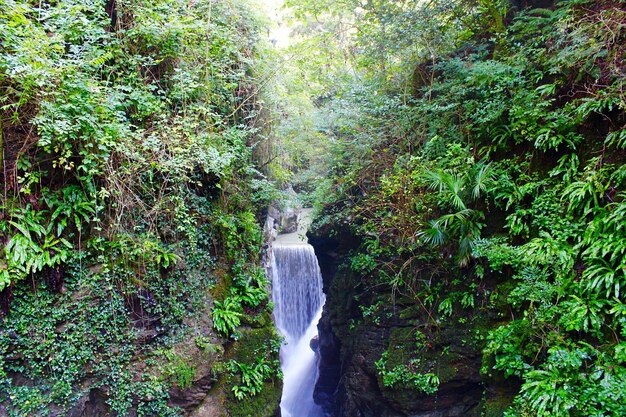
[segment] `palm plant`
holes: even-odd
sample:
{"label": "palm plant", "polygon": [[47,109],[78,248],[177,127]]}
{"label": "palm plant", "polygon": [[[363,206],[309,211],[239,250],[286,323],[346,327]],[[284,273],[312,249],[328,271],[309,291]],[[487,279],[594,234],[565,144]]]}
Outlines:
{"label": "palm plant", "polygon": [[480,232],[483,226],[484,214],[480,211],[467,206],[475,201],[493,185],[494,179],[489,164],[479,163],[468,170],[460,173],[442,169],[427,171],[422,176],[427,183],[428,188],[437,192],[440,198],[440,205],[443,209],[453,211],[428,222],[427,227],[419,231],[418,235],[425,243],[435,246],[442,246],[452,239],[458,240],[458,248],[457,261],[460,266],[467,266],[472,256],[472,250],[474,243],[480,236]]}

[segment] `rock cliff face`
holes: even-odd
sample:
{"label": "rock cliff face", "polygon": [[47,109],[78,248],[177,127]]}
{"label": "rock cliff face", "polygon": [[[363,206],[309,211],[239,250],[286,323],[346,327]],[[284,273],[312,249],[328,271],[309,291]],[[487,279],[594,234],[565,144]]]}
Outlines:
{"label": "rock cliff face", "polygon": [[[354,237],[341,236],[337,239],[314,237],[310,239],[320,260],[327,299],[324,313],[319,325],[321,362],[319,379],[316,388],[315,397],[329,415],[335,417],[466,417],[486,415],[499,417],[516,390],[508,383],[485,381],[480,372],[482,362],[480,326],[488,326],[495,318],[478,316],[471,318],[454,317],[434,327],[424,311],[411,306],[399,297],[391,302],[391,294],[381,294],[380,289],[365,288],[359,277],[339,266],[354,243]],[[428,343],[420,349],[418,371],[431,372],[438,376],[441,383],[436,393],[428,395],[414,388],[399,386],[385,387],[376,364],[386,351],[387,363],[406,363],[410,352],[416,350],[416,332],[429,333]],[[376,308],[364,308],[360,306],[376,306]]]}
{"label": "rock cliff face", "polygon": [[[220,379],[219,370],[221,366],[215,366],[217,361],[224,360],[222,348],[218,345],[213,345],[208,349],[198,349],[193,340],[184,340],[175,346],[195,370],[194,377],[186,388],[174,386],[168,390],[169,406],[178,408],[177,415],[188,417],[226,417],[269,416],[280,417],[279,405],[282,389],[281,380],[266,381],[262,392],[256,396],[242,401],[236,401],[231,397],[225,376]],[[91,389],[77,401],[75,405],[67,412],[60,408],[50,410],[49,416],[68,417],[92,417],[121,416],[108,405],[112,395],[106,387]],[[227,343],[227,356],[240,361],[253,357],[253,353],[268,339],[273,331],[273,325],[268,315],[263,321],[258,321],[242,328],[241,343]],[[133,405],[127,412],[127,417],[134,417],[141,415]],[[208,322],[202,320],[195,323],[205,332],[209,332]],[[133,361],[130,366],[139,367],[146,366],[140,361]],[[0,406],[0,417],[7,417],[10,415]]]}

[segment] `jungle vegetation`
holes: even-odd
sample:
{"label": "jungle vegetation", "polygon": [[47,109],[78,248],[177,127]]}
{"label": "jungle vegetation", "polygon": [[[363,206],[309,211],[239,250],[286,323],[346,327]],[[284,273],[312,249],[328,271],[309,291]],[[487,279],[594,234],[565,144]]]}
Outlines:
{"label": "jungle vegetation", "polygon": [[261,212],[275,198],[276,189],[257,168],[264,157],[254,144],[263,141],[262,105],[258,93],[263,69],[254,62],[268,50],[263,35],[267,23],[245,1],[136,1],[68,0],[46,2],[0,0],[0,117],[2,153],[2,191],[0,200],[0,414],[14,416],[65,415],[85,397],[100,399],[105,415],[173,416],[181,413],[171,394],[199,383],[218,386],[230,415],[248,415],[256,405],[250,398],[264,390],[275,397],[263,400],[274,407],[280,397],[279,340],[271,322],[267,279],[260,263],[262,241]]}
{"label": "jungle vegetation", "polygon": [[[171,402],[172,390],[190,388],[204,371],[197,363],[208,364],[230,415],[269,415],[263,405],[280,397],[279,340],[271,325],[267,278],[261,267],[262,213],[289,183],[317,212],[316,228],[332,235],[348,229],[359,243],[344,265],[360,277],[360,285],[382,295],[378,302],[360,306],[365,321],[387,314],[382,305],[425,310],[434,327],[460,320],[473,321],[486,314],[498,319],[477,332],[475,342],[482,348],[484,378],[501,377],[519,386],[505,416],[626,416],[626,191],[625,4],[621,1],[461,0],[286,0],[292,44],[280,52],[266,44],[267,24],[249,3],[241,0],[153,1],[58,0],[52,1],[0,0],[0,131],[2,192],[0,196],[0,403],[10,416],[64,414],[95,389],[116,415],[177,416],[182,411]],[[439,376],[416,365],[435,334],[417,331],[405,363],[394,362],[384,353],[376,365],[385,387],[410,386],[423,393],[436,393]]]}
{"label": "jungle vegetation", "polygon": [[[475,320],[477,332],[474,342],[483,350],[483,378],[503,378],[519,389],[505,416],[610,416],[626,414],[626,323],[625,319],[626,185],[625,7],[622,1],[400,1],[292,1],[287,2],[295,12],[300,36],[298,58],[317,65],[298,66],[315,103],[316,134],[323,137],[324,158],[315,149],[294,177],[295,187],[305,192],[318,209],[317,227],[322,233],[339,235],[347,230],[359,243],[344,266],[360,278],[362,291],[381,295],[363,297],[362,320],[380,320],[414,307],[426,313],[434,329]],[[377,363],[381,386],[411,386],[424,393],[435,393],[440,379],[419,365],[420,356],[436,343],[436,331],[417,331],[403,362],[392,363],[387,351]],[[486,327],[480,320],[484,316],[497,317]]]}

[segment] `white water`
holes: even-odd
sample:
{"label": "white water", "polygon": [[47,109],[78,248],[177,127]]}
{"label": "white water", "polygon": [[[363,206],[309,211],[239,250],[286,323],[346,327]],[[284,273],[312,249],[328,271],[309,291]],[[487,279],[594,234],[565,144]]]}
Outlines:
{"label": "white water", "polygon": [[323,417],[322,409],[313,401],[313,393],[318,374],[319,355],[310,347],[311,340],[317,336],[317,326],[325,299],[322,289],[322,279],[318,263],[312,246],[298,239],[294,235],[280,235],[273,245],[271,257],[272,299],[275,306],[274,314],[277,327],[286,340],[281,349],[281,365],[284,376],[283,395],[281,401],[281,417]]}

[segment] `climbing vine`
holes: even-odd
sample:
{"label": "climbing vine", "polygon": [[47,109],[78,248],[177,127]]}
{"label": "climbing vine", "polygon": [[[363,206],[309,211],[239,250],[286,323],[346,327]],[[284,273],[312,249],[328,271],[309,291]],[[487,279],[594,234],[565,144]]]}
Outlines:
{"label": "climbing vine", "polygon": [[[12,415],[66,414],[87,395],[104,414],[181,415],[170,399],[177,392],[219,377],[220,364],[228,362],[223,336],[246,333],[251,327],[271,328],[266,280],[258,267],[261,242],[260,212],[275,196],[275,188],[255,166],[262,164],[253,144],[263,141],[260,131],[262,104],[258,98],[258,78],[253,62],[263,53],[262,22],[246,3],[234,0],[193,2],[170,0],[145,2],[85,1],[32,2],[11,0],[0,3],[0,118],[2,154],[0,213],[0,405]],[[263,371],[252,395],[275,390],[271,375]]]}

